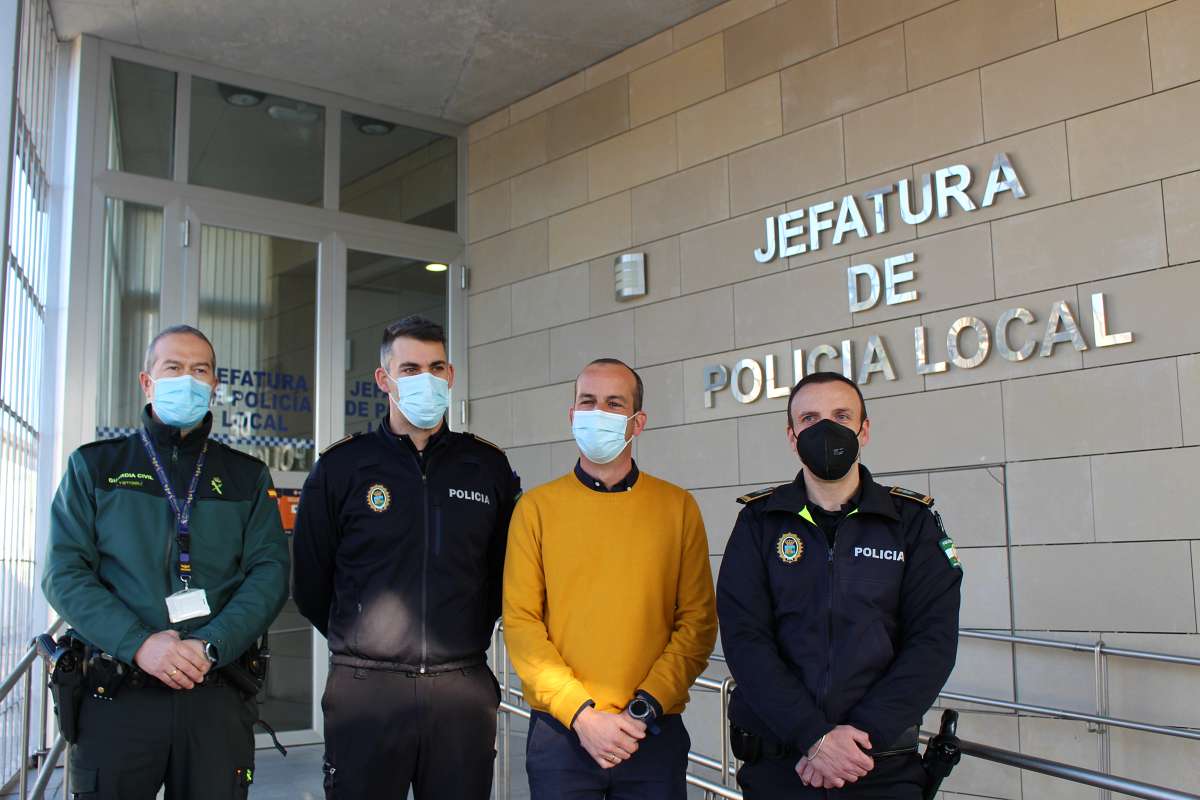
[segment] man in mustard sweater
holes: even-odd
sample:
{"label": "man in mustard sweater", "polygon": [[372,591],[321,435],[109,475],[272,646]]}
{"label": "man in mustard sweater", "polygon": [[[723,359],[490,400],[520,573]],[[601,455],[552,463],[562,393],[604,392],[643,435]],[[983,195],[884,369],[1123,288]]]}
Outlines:
{"label": "man in mustard sweater", "polygon": [[687,753],[691,743],[680,716],[688,700],[688,688],[704,668],[715,643],[717,624],[706,534],[698,506],[687,491],[638,470],[629,445],[646,426],[641,378],[628,366],[612,358],[589,363],[577,379],[575,401],[569,412],[580,458],[573,472],[526,493],[516,506],[510,529],[504,581],[504,623],[509,652],[533,712],[527,742],[527,770],[533,800],[562,798],[624,800],[686,798]]}

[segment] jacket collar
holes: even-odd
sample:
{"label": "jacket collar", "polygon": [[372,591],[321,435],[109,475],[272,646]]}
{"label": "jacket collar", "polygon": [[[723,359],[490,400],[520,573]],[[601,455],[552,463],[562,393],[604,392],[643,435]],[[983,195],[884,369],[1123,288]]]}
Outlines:
{"label": "jacket collar", "polygon": [[211,412],[207,413],[198,427],[194,429],[184,438],[181,434],[181,429],[166,424],[155,418],[152,412],[152,405],[148,403],[144,407],[142,413],[142,423],[153,442],[160,447],[178,447],[185,452],[198,452],[211,432],[213,421],[213,416]]}
{"label": "jacket collar", "polygon": [[[868,513],[881,515],[897,521],[900,517],[886,489],[876,482],[867,468],[859,463],[860,483],[858,513]],[[778,510],[794,514],[799,513],[809,505],[802,472],[799,472],[793,481],[777,488],[766,502],[766,511]]]}
{"label": "jacket collar", "polygon": [[[378,435],[391,445],[400,447],[414,455],[419,454],[409,435],[396,433],[391,429],[388,416],[385,414],[380,420],[377,430]],[[427,456],[445,445],[452,435],[444,417],[442,424],[438,431],[430,437],[423,452]]]}

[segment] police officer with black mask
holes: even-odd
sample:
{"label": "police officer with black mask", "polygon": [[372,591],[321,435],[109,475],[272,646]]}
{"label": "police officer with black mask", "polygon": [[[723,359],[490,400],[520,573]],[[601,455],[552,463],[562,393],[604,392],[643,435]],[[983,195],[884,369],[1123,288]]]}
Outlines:
{"label": "police officer with black mask", "polygon": [[499,613],[507,529],[521,485],[502,451],[476,436],[448,431],[445,414],[455,373],[447,358],[443,328],[425,318],[409,317],[390,325],[383,334],[376,383],[390,398],[389,411],[375,431],[348,437],[325,450],[303,488],[294,535],[295,600],[299,609],[328,640],[332,659],[323,702],[325,729],[325,788],[327,800],[406,796],[411,785],[416,798],[487,798],[490,792],[499,688],[485,658]]}
{"label": "police officer with black mask", "polygon": [[861,392],[853,382],[835,373],[815,373],[798,382],[789,397],[787,435],[803,466],[793,482],[738,498],[744,504],[726,549],[718,581],[717,600],[723,649],[736,684],[729,708],[734,753],[745,762],[737,777],[747,799],[830,797],[920,799],[927,779],[917,752],[918,725],[952,671],[955,662],[962,572],[952,540],[946,534],[928,496],[876,483],[858,456],[869,440],[870,426]]}

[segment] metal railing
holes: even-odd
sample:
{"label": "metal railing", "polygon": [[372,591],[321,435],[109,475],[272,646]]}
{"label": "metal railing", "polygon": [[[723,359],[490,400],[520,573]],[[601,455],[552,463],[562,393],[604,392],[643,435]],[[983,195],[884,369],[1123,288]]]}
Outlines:
{"label": "metal railing", "polygon": [[[31,750],[33,699],[33,677],[37,664],[41,664],[42,686],[48,682],[48,668],[44,659],[39,659],[36,645],[30,647],[0,684],[0,703],[4,702],[19,684],[23,689],[19,702],[19,712],[21,733],[19,739],[19,759],[17,771],[0,790],[0,794],[7,793],[12,783],[17,783],[19,800],[41,800],[58,761],[66,749],[66,744],[60,733],[52,744],[48,743],[50,712],[50,702],[48,692],[41,692],[39,735],[42,739],[36,752]],[[29,768],[35,765],[39,768],[32,792],[29,786]],[[49,633],[54,636],[64,624],[60,618],[50,626]],[[64,798],[70,785],[64,783]]]}
{"label": "metal railing", "polygon": [[[32,680],[39,658],[35,647],[31,646],[11,673],[0,684],[0,703],[20,684],[24,689],[21,705],[21,764],[16,778],[20,800],[42,800],[60,759],[67,763],[70,751],[60,734],[51,745],[47,743],[49,729],[49,698],[43,693],[41,705],[40,747],[31,753],[33,697]],[[1200,800],[1199,795],[1117,776],[1105,770],[1093,770],[967,740],[959,740],[964,755],[1044,774],[1068,781],[1151,800]],[[686,782],[702,790],[707,798],[743,799],[736,787],[736,774],[740,765],[732,758],[728,736],[728,698],[735,681],[730,677],[700,676],[693,685],[694,690],[719,694],[721,754],[716,758],[697,752],[688,752],[688,763],[718,773],[719,782],[688,771]],[[511,781],[511,716],[530,718],[530,711],[523,705],[524,693],[512,685],[512,673],[502,632],[498,627],[493,640],[494,663],[501,666],[499,680],[502,692],[497,734],[499,749],[493,781],[497,800],[507,800]],[[1105,732],[1108,726],[1198,741],[1200,729],[1159,725],[1070,710],[945,691],[939,695],[944,699],[972,703],[1043,717],[1087,722]],[[1016,644],[1092,654],[1106,675],[1108,656],[1200,668],[1200,658],[1108,647],[1101,642],[1091,645],[987,632],[963,630],[959,636]],[[69,768],[64,773],[63,796],[69,796]],[[39,767],[33,787],[29,786],[29,767]],[[48,676],[44,659],[40,661],[43,686]],[[60,619],[49,628],[52,635],[63,626]],[[710,662],[725,663],[724,657],[713,653]],[[1096,684],[1107,691],[1107,680]]]}
{"label": "metal railing", "polygon": [[[940,699],[1004,709],[1027,715],[1089,723],[1089,731],[1100,735],[1099,769],[1094,770],[967,740],[959,740],[964,755],[1101,789],[1104,798],[1114,791],[1151,800],[1200,800],[1199,795],[1110,774],[1107,763],[1111,756],[1107,740],[1107,728],[1115,727],[1200,742],[1200,729],[1162,725],[1108,716],[1108,657],[1115,657],[1200,668],[1200,658],[1148,651],[1110,647],[1102,642],[1086,644],[984,631],[962,630],[959,637],[1090,654],[1094,661],[1097,714],[948,691],[940,692]],[[734,679],[701,675],[692,686],[698,691],[719,693],[721,754],[717,759],[699,752],[688,752],[688,763],[718,773],[718,782],[688,771],[686,782],[704,791],[706,800],[716,797],[743,800],[736,786],[736,774],[741,765],[732,758],[728,729],[728,700]],[[494,665],[498,667],[502,692],[494,782],[496,800],[509,800],[511,773],[510,753],[511,716],[531,717],[522,691],[511,685],[511,671],[501,627],[496,630],[493,642]],[[724,656],[713,653],[709,662],[725,664]]]}

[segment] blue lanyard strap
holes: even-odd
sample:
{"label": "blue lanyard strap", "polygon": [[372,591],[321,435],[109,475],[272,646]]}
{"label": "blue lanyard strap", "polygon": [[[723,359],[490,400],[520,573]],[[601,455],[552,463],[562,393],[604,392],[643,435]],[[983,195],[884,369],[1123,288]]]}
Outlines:
{"label": "blue lanyard strap", "polygon": [[176,573],[187,589],[191,576],[192,568],[190,556],[190,532],[189,523],[191,510],[205,462],[208,443],[206,439],[199,454],[184,503],[181,505],[147,433],[144,428],[140,430],[141,439],[159,482],[176,516],[176,535],[179,547],[179,556]]}

